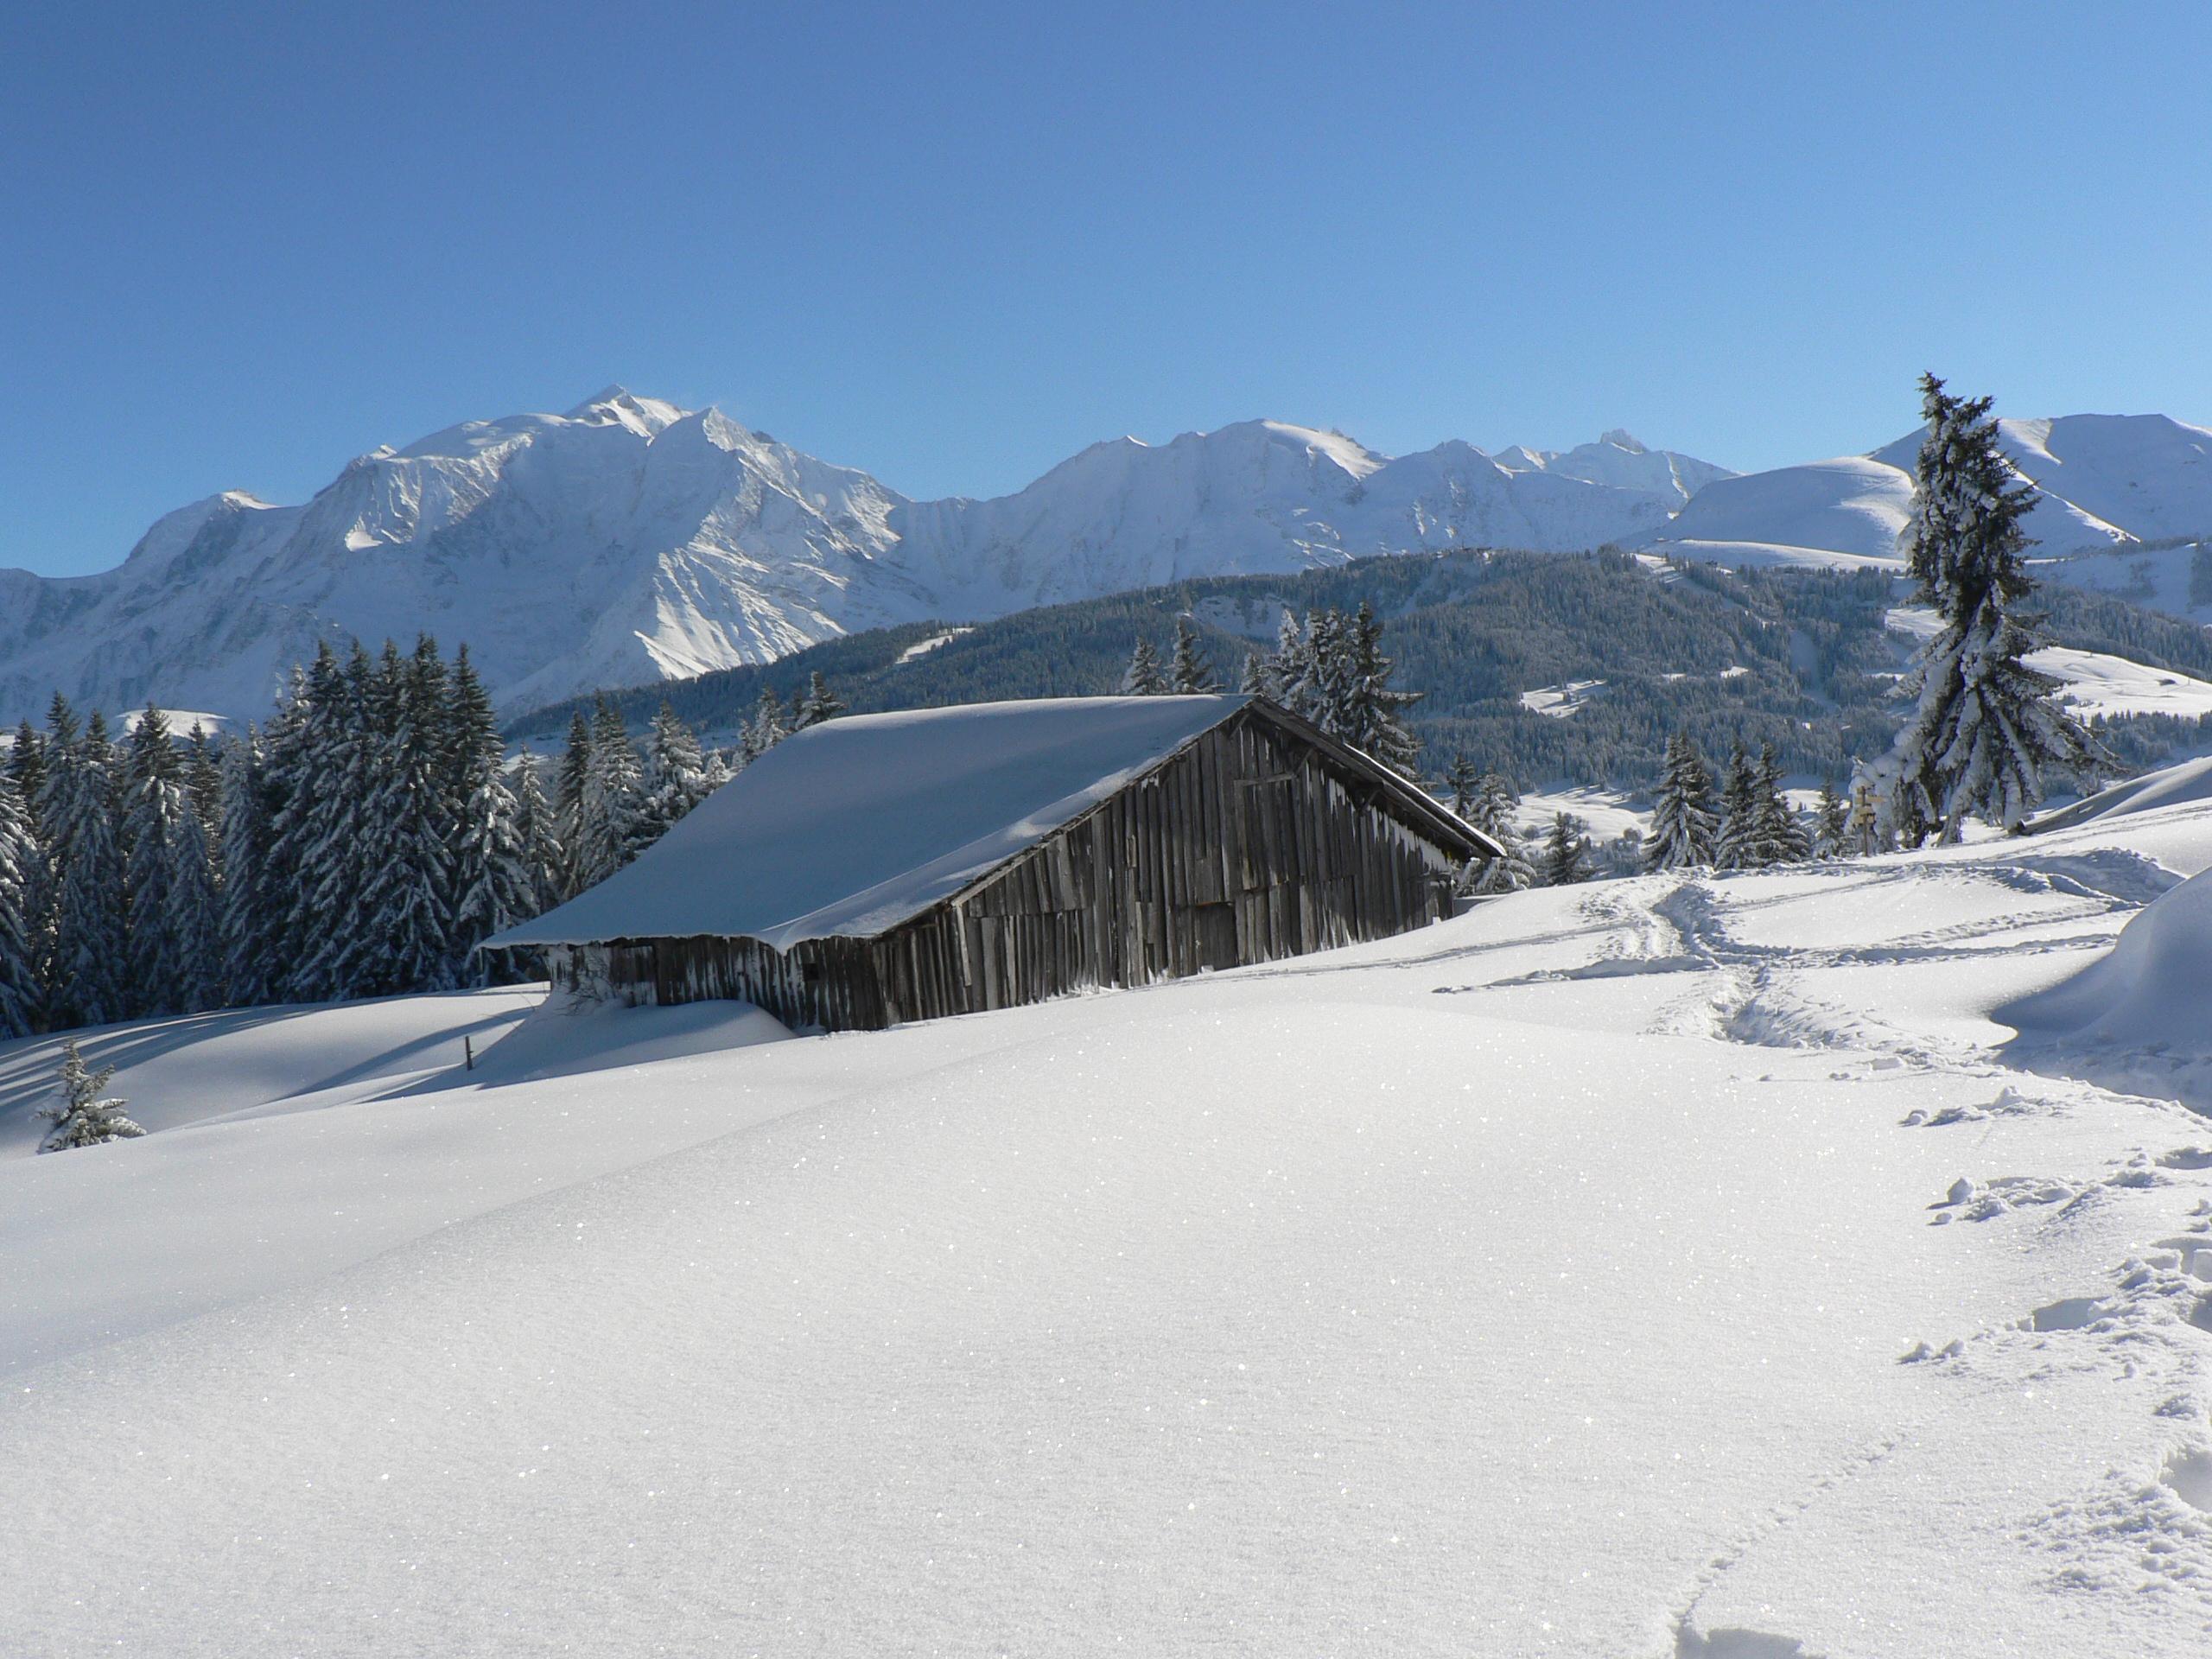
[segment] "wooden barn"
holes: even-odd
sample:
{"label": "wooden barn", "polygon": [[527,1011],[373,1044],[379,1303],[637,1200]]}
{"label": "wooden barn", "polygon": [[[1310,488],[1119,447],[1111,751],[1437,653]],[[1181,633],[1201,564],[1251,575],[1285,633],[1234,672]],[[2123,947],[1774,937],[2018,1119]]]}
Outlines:
{"label": "wooden barn", "polygon": [[727,998],[753,1001],[797,1028],[862,1029],[1030,1002],[1083,988],[1135,985],[1395,934],[1450,914],[1456,877],[1499,849],[1414,785],[1268,701],[1239,696],[1046,699],[840,718],[788,739],[720,790],[634,863],[569,902],[488,943],[544,947],[557,985],[637,1005]]}

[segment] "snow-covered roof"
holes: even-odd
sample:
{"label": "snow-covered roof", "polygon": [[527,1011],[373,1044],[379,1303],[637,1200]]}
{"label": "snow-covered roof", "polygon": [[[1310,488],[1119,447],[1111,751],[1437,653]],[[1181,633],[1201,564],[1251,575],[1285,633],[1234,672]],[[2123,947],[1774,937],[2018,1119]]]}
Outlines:
{"label": "snow-covered roof", "polygon": [[[486,942],[491,947],[696,936],[750,937],[780,950],[810,938],[876,936],[944,899],[1078,817],[1255,700],[1243,695],[1033,699],[841,718],[803,731],[777,746],[708,798],[636,861],[575,899]],[[1489,845],[1421,791],[1269,704],[1269,716],[1328,749],[1369,783],[1391,791],[1442,839]]]}
{"label": "snow-covered roof", "polygon": [[845,717],[806,729],[775,747],[705,801],[637,861],[569,902],[490,941],[493,946],[706,935],[754,938],[781,950],[806,938],[874,935],[917,914],[1069,822],[1251,701],[1237,695],[1028,700]]}

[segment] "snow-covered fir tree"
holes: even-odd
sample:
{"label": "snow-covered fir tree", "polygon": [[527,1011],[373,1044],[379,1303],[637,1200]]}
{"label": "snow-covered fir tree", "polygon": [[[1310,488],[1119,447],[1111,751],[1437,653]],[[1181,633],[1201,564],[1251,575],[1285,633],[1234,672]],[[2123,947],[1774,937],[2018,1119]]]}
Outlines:
{"label": "snow-covered fir tree", "polygon": [[1921,381],[1927,432],[1916,460],[1913,510],[1900,542],[1921,601],[1936,611],[1939,627],[1920,647],[1899,691],[1914,704],[1892,749],[1891,806],[1894,827],[1908,846],[1930,837],[1955,843],[1967,816],[1976,813],[2013,830],[2042,799],[2045,770],[2082,766],[2090,754],[2087,734],[2056,699],[2059,683],[2023,660],[2044,643],[2027,604],[2035,585],[2026,571],[2024,520],[2037,493],[2004,457],[1990,398],[1957,398],[1931,373]]}
{"label": "snow-covered fir tree", "polygon": [[559,900],[563,858],[555,816],[543,791],[537,760],[524,745],[513,767],[511,786],[515,798],[515,829],[524,877],[526,914],[534,918]]}
{"label": "snow-covered fir tree", "polygon": [[1149,640],[1140,639],[1135,645],[1121,682],[1120,690],[1123,695],[1147,696],[1167,695],[1172,688],[1161,667],[1157,651]]}
{"label": "snow-covered fir tree", "polygon": [[1708,865],[1714,862],[1718,819],[1713,797],[1713,777],[1694,742],[1686,733],[1676,733],[1668,740],[1661,781],[1657,789],[1650,829],[1643,842],[1643,861],[1646,869],[1657,870]]}
{"label": "snow-covered fir tree", "polygon": [[188,788],[188,804],[168,841],[169,868],[167,879],[169,908],[168,931],[175,958],[175,980],[164,988],[163,1005],[189,1014],[222,1005],[225,996],[219,904],[215,858]]}
{"label": "snow-covered fir tree", "polygon": [[504,751],[491,709],[463,650],[454,667],[448,719],[454,774],[449,789],[456,795],[451,841],[453,900],[447,928],[450,977],[459,984],[490,983],[497,966],[476,948],[491,935],[540,913],[542,874],[533,868],[521,821],[522,810],[504,767]]}
{"label": "snow-covered fir tree", "polygon": [[330,925],[332,918],[360,917],[368,874],[362,816],[373,786],[375,762],[365,712],[374,667],[358,641],[342,666],[325,642],[297,687],[296,698],[269,728],[267,775],[273,803],[270,836],[270,930],[276,995],[287,1001],[310,1001],[358,994],[349,978],[356,929]]}
{"label": "snow-covered fir tree", "polygon": [[1279,621],[1275,648],[1266,660],[1267,696],[1281,706],[1298,713],[1294,688],[1299,686],[1309,674],[1306,633],[1295,614],[1286,607]]}
{"label": "snow-covered fir tree", "polygon": [[1571,885],[1588,880],[1590,874],[1589,862],[1591,850],[1584,821],[1576,816],[1562,811],[1556,813],[1543,845],[1538,868],[1542,884],[1548,887]]}
{"label": "snow-covered fir tree", "polygon": [[178,1011],[177,990],[184,971],[169,888],[175,855],[172,844],[182,820],[194,813],[183,787],[183,768],[164,712],[150,703],[140,715],[126,742],[120,836],[123,845],[127,950],[124,1004],[128,1017]]}
{"label": "snow-covered fir tree", "polygon": [[1494,770],[1484,770],[1477,782],[1470,810],[1464,816],[1471,825],[1500,842],[1516,834],[1521,798],[1505,775]]}
{"label": "snow-covered fir tree", "polygon": [[1712,861],[1717,868],[1728,870],[1756,868],[1760,808],[1757,772],[1740,740],[1732,747],[1721,785],[1719,823],[1715,835]]}
{"label": "snow-covered fir tree", "polygon": [[16,899],[18,924],[27,941],[32,991],[29,1016],[37,1029],[45,1026],[53,981],[52,964],[55,889],[48,835],[40,813],[46,773],[45,738],[26,718],[19,726],[3,767],[16,788],[25,836],[21,854],[20,884]]}
{"label": "snow-covered fir tree", "polygon": [[217,899],[223,1001],[249,1006],[269,999],[274,978],[270,897],[265,883],[270,838],[269,809],[260,730],[249,725],[243,737],[224,747],[221,761],[220,884]]}
{"label": "snow-covered fir tree", "polygon": [[556,764],[551,804],[556,840],[562,852],[556,896],[563,899],[574,896],[586,886],[580,861],[584,842],[583,823],[591,767],[592,727],[582,708],[573,712],[565,746]]}
{"label": "snow-covered fir tree", "polygon": [[1178,694],[1205,694],[1220,691],[1220,685],[1201,649],[1198,635],[1185,618],[1177,618],[1168,676],[1172,690]]}
{"label": "snow-covered fir tree", "polygon": [[0,1040],[28,1035],[37,1028],[42,1000],[32,895],[38,886],[35,871],[43,857],[16,777],[10,769],[0,767]]}
{"label": "snow-covered fir tree", "polygon": [[1537,885],[1538,874],[1527,842],[1517,832],[1511,831],[1496,837],[1503,851],[1483,866],[1471,890],[1477,896],[1491,896],[1525,890]]}
{"label": "snow-covered fir tree", "polygon": [[374,775],[363,812],[362,836],[368,865],[362,892],[361,925],[341,981],[343,995],[382,995],[405,989],[442,989],[454,983],[454,947],[450,931],[454,894],[453,827],[445,788],[449,771],[446,669],[434,642],[425,637],[411,657],[404,658],[388,641],[372,683],[368,709],[368,748],[374,759]]}
{"label": "snow-covered fir tree", "polygon": [[1811,842],[1805,828],[1784,792],[1779,765],[1771,745],[1764,745],[1754,773],[1753,863],[1758,868],[1804,861],[1811,855]]}
{"label": "snow-covered fir tree", "polygon": [[1267,656],[1255,650],[1247,650],[1239,678],[1238,690],[1241,694],[1279,700],[1281,688]]}
{"label": "snow-covered fir tree", "polygon": [[1813,848],[1815,855],[1823,859],[1844,856],[1849,850],[1849,804],[1837,789],[1834,779],[1825,779],[1821,785],[1814,814]]}
{"label": "snow-covered fir tree", "polygon": [[[696,733],[677,716],[671,703],[664,698],[647,731],[645,751],[643,834],[647,845],[690,813],[709,791],[705,755]],[[800,700],[801,719],[807,720],[811,694]]]}
{"label": "snow-covered fir tree", "polygon": [[1487,770],[1476,780],[1468,809],[1460,814],[1471,825],[1500,845],[1504,853],[1486,863],[1472,891],[1483,895],[1523,890],[1536,884],[1537,872],[1528,843],[1518,829],[1519,795],[1505,775],[1493,770]]}
{"label": "snow-covered fir tree", "polygon": [[772,688],[762,686],[753,713],[741,736],[740,751],[746,766],[753,763],[788,736],[791,728],[784,705]]}
{"label": "snow-covered fir tree", "polygon": [[125,1017],[130,953],[126,930],[123,851],[118,841],[119,761],[104,716],[95,710],[80,731],[66,702],[57,696],[48,725],[41,821],[47,827],[54,887],[49,1025],[56,1027],[104,1023]]}
{"label": "snow-covered fir tree", "polygon": [[88,1068],[73,1040],[65,1041],[58,1084],[62,1098],[60,1105],[41,1109],[36,1115],[55,1125],[39,1147],[42,1154],[77,1148],[143,1135],[143,1128],[124,1112],[126,1101],[104,1095],[116,1068],[111,1065],[94,1073]]}
{"label": "snow-covered fir tree", "polygon": [[1481,775],[1463,751],[1455,753],[1445,772],[1442,781],[1444,794],[1455,814],[1464,821],[1472,822]]}
{"label": "snow-covered fir tree", "polygon": [[1355,747],[1408,779],[1417,779],[1419,744],[1404,716],[1423,694],[1393,688],[1394,664],[1382,651],[1382,627],[1363,600],[1352,617],[1339,627],[1340,647],[1344,656],[1345,729],[1341,734]]}
{"label": "snow-covered fir tree", "polygon": [[796,731],[836,718],[847,711],[847,705],[830,689],[822,672],[817,670],[810,672],[807,688],[797,697],[792,730]]}
{"label": "snow-covered fir tree", "polygon": [[[618,710],[604,699],[598,703],[592,723],[590,755],[578,833],[577,867],[582,887],[590,887],[626,865],[645,842],[643,763]],[[775,694],[763,690],[763,717]],[[775,739],[783,737],[779,702]]]}

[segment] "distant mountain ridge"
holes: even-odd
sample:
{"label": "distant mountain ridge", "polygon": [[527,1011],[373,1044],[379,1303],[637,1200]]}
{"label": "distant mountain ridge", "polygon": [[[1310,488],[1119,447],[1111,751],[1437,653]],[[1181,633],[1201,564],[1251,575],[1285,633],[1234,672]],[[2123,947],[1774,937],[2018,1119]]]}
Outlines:
{"label": "distant mountain ridge", "polygon": [[[1911,436],[1866,456],[1747,476],[1615,432],[1564,453],[1515,447],[1493,454],[1455,440],[1408,456],[1382,456],[1339,433],[1268,421],[1246,422],[1151,446],[1127,438],[1092,445],[1008,497],[912,501],[859,470],[822,461],[727,418],[612,387],[568,412],[469,423],[357,458],[308,503],[283,507],[229,491],[164,516],[116,569],[67,579],[0,569],[0,721],[39,712],[57,687],[81,703],[113,709],[146,701],[252,719],[321,639],[436,636],[467,645],[501,707],[521,710],[588,690],[766,662],[826,639],[920,620],[982,620],[1042,606],[1213,575],[1296,574],[1365,556],[1471,546],[1570,552],[1611,543],[1744,563],[1886,562],[1909,495]],[[2129,552],[2140,542],[2212,529],[2212,433],[2160,416],[2006,423],[2007,447],[2048,493],[2035,527],[2069,552]],[[2069,580],[2183,606],[2171,558],[2156,574],[2105,562]]]}
{"label": "distant mountain ridge", "polygon": [[118,569],[60,580],[0,571],[0,718],[41,709],[54,688],[101,707],[156,700],[241,718],[261,715],[287,671],[321,639],[410,637],[421,629],[468,644],[496,699],[518,709],[590,689],[766,660],[844,633],[936,615],[974,619],[1204,575],[1293,572],[1367,555],[1484,543],[1559,550],[1654,534],[1717,467],[1616,435],[1560,455],[1517,449],[1505,463],[1456,442],[1411,457],[1382,457],[1338,433],[1251,421],[1151,447],[1129,438],[1092,446],[1007,498],[914,502],[858,470],[827,464],[728,419],[611,388],[569,412],[467,423],[359,457],[306,505],[277,507],[237,491],[212,497],[160,519]]}

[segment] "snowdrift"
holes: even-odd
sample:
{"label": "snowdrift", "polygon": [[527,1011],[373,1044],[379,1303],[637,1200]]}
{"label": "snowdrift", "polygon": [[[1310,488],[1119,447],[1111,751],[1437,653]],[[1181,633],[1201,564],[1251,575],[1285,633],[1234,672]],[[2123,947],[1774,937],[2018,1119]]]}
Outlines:
{"label": "snowdrift", "polygon": [[2113,817],[2137,814],[2212,799],[2212,756],[2180,763],[2114,785],[2064,808],[2039,817],[2029,826],[2031,834],[2070,828]]}
{"label": "snowdrift", "polygon": [[2126,925],[2108,955],[2055,987],[1999,1008],[1995,1017],[2018,1028],[2023,1037],[2171,1049],[2201,1049],[2212,1045],[2212,1020],[2207,1020],[2206,988],[2212,985],[2212,871],[2192,877],[2154,900]]}

